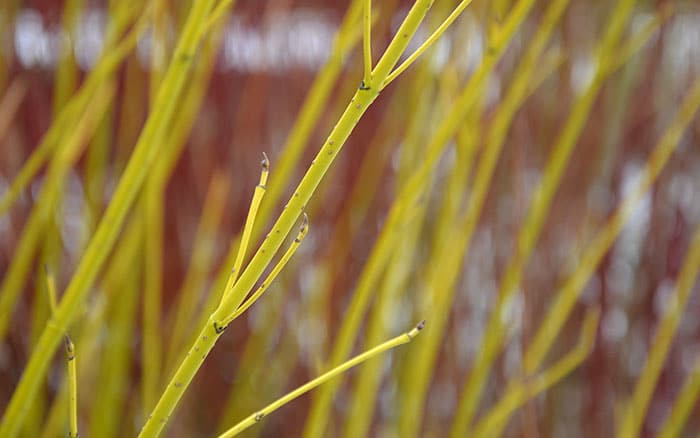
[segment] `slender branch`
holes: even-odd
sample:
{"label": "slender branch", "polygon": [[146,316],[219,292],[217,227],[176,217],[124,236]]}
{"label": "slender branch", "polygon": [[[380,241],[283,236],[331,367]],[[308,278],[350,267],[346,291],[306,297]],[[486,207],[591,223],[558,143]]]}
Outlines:
{"label": "slender branch", "polygon": [[70,337],[66,333],[65,340],[65,349],[68,373],[67,377],[69,388],[69,438],[79,438],[77,419],[77,379],[75,347]]}
{"label": "slender branch", "polygon": [[[227,320],[243,302],[287,237],[299,216],[304,210],[319,184],[362,116],[379,95],[379,87],[361,87],[356,92],[314,159],[280,215],[245,269],[236,281],[231,283],[231,290],[224,295],[218,307],[212,314],[172,378],[141,432],[140,437],[157,436],[162,430],[203,362],[226,327],[220,323]],[[393,68],[430,8],[432,0],[417,0],[402,23],[373,72],[373,80],[381,84]]]}
{"label": "slender branch", "polygon": [[259,207],[266,190],[266,186],[269,174],[269,159],[263,151],[263,159],[261,163],[262,169],[259,184],[256,186],[249,210],[234,266],[229,277],[222,299],[231,292],[234,285],[241,270],[247,248],[252,232]]}
{"label": "slender branch", "polygon": [[605,66],[612,72],[613,72],[625,65],[639,50],[641,50],[660,27],[668,18],[668,10],[665,10],[650,20],[642,29],[638,31],[625,42],[615,54],[615,55],[607,59]]}
{"label": "slender branch", "polygon": [[[203,0],[193,3],[174,55],[166,73],[157,99],[159,111],[153,112],[146,122],[109,204],[62,297],[55,315],[56,322],[60,325],[67,326],[73,322],[113,246],[132,206],[160,150],[160,146],[169,128],[184,88],[200,42],[196,37],[196,31],[215,1]],[[41,379],[46,373],[51,362],[47,359],[57,350],[62,336],[47,328],[40,337],[35,348],[36,354],[32,355],[9,403],[0,426],[0,436],[13,437],[17,435],[26,415],[26,407],[33,402],[40,387]]]}
{"label": "slender branch", "polygon": [[693,239],[686,253],[685,260],[677,279],[673,301],[669,300],[672,304],[668,305],[659,323],[645,363],[636,384],[634,393],[627,407],[625,416],[618,430],[618,436],[631,438],[638,436],[642,427],[661,373],[668,359],[671,346],[678,329],[683,313],[687,308],[700,268],[700,224],[697,225]]}
{"label": "slender branch", "polygon": [[384,88],[402,73],[436,41],[437,41],[447,29],[460,15],[464,10],[473,0],[462,0],[460,3],[448,17],[430,36],[424,43],[401,64],[393,71],[388,76],[385,81],[381,84],[381,88]]}
{"label": "slender branch", "polygon": [[426,321],[422,321],[410,331],[402,334],[375,347],[347,361],[325,373],[313,380],[303,385],[249,416],[233,427],[219,436],[219,438],[229,438],[235,436],[256,423],[260,422],[264,417],[300,396],[351,368],[375,356],[388,350],[412,341],[420,332],[424,327]]}
{"label": "slender branch", "polygon": [[308,218],[306,214],[304,214],[303,221],[298,234],[288,249],[282,257],[252,296],[251,296],[228,318],[221,325],[226,326],[243,313],[258,300],[263,293],[267,290],[269,286],[275,279],[296,251],[308,232]]}
{"label": "slender branch", "polygon": [[[64,343],[66,358],[67,372],[68,392],[69,396],[68,401],[69,427],[69,438],[79,438],[77,419],[77,379],[75,347],[73,342],[64,329]],[[46,273],[47,289],[49,298],[52,321],[57,308],[57,301],[56,294],[55,277],[49,268],[46,266]]]}
{"label": "slender branch", "polygon": [[[409,42],[424,19],[433,2],[429,0],[417,0],[411,8],[384,53],[381,57],[373,71],[373,79],[379,84],[385,83],[388,75],[395,67],[400,57],[404,52]],[[380,90],[382,87],[374,87]]]}
{"label": "slender branch", "polygon": [[117,34],[133,23],[131,21],[137,10],[132,10],[118,20],[108,38],[107,47],[99,61],[85,80],[82,86],[64,106],[41,141],[0,199],[0,216],[5,215],[23,190],[27,187],[56,148],[61,147],[64,136],[71,131],[66,127],[75,125],[90,101],[134,47],[146,27],[148,6],[142,16],[120,42],[116,41]]}
{"label": "slender branch", "polygon": [[232,8],[235,3],[235,0],[222,0],[218,5],[217,4],[207,18],[205,23],[202,26],[199,31],[200,37],[209,32],[214,25],[218,23],[221,18]]}
{"label": "slender branch", "polygon": [[577,270],[564,282],[552,303],[545,318],[538,329],[523,358],[523,365],[528,373],[534,372],[544,359],[574,307],[579,295],[600,261],[607,252],[637,207],[640,201],[658,177],[665,166],[688,125],[700,107],[700,75],[693,85],[674,118],[656,145],[642,172],[639,182],[617,209],[608,222],[598,233],[580,258]]}
{"label": "slender branch", "polygon": [[697,402],[700,392],[700,358],[699,356],[694,368],[690,373],[667,418],[658,435],[659,438],[672,438],[680,436],[687,421]]}
{"label": "slender branch", "polygon": [[368,86],[371,84],[372,74],[372,64],[371,41],[371,29],[372,23],[371,14],[372,0],[364,0],[363,27],[363,44],[364,66],[364,73],[363,82],[364,86]]}
{"label": "slender branch", "polygon": [[501,436],[503,428],[507,425],[507,421],[511,414],[526,402],[553,386],[576,369],[589,355],[594,345],[600,316],[600,309],[594,309],[587,313],[583,322],[578,343],[576,347],[556,362],[549,368],[534,376],[526,376],[524,381],[513,381],[498,404],[486,414],[484,419],[475,426],[473,436],[477,437],[496,436]]}

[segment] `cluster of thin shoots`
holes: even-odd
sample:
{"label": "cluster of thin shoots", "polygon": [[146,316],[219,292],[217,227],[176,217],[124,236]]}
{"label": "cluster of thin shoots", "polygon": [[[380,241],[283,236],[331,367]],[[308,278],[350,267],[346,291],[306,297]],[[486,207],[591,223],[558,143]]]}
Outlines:
{"label": "cluster of thin shoots", "polygon": [[[226,327],[259,299],[292,256],[308,231],[306,213],[298,234],[288,249],[255,291],[245,300],[251,287],[258,279],[283,241],[340,149],[363,114],[384,88],[409,66],[439,37],[470,2],[465,0],[420,48],[395,70],[397,62],[431,6],[432,1],[418,0],[410,11],[376,66],[372,65],[370,49],[371,29],[371,2],[365,2],[363,30],[365,73],[360,87],[273,228],[246,268],[242,270],[258,209],[266,189],[269,161],[265,155],[260,181],[255,191],[235,260],[218,305],[190,352],[184,358],[141,431],[141,436],[153,436],[160,432],[189,383],[216,340]],[[58,304],[53,306],[49,323],[37,343],[38,354],[33,356],[4,416],[1,431],[8,436],[14,436],[25,418],[22,406],[31,402],[36,396],[39,381],[57,344],[58,335],[51,327],[68,327],[75,319],[80,306],[112,247],[150,167],[154,165],[158,145],[164,139],[175,115],[175,102],[183,93],[185,80],[191,67],[195,52],[202,41],[217,25],[233,2],[208,0],[193,5],[168,68],[160,74],[162,83],[153,94],[154,107],[158,109],[147,121],[107,210],[99,223],[74,276]],[[85,120],[78,125],[86,131],[78,130],[73,143],[76,147],[60,149],[73,152],[65,160],[56,160],[56,184],[47,184],[53,191],[43,190],[46,195],[55,197],[68,169],[81,151],[77,146],[84,144],[98,122],[87,117],[98,117],[105,111],[86,111],[95,93],[94,88],[107,80],[120,60],[133,46],[144,26],[137,24],[118,49],[101,61],[75,97],[70,99],[43,146],[39,148],[0,203],[0,211],[6,212],[52,151],[63,140],[59,128],[84,113]],[[320,378],[318,383],[377,353],[410,340],[417,334],[422,325],[407,334],[361,355]],[[137,9],[124,7],[115,12],[128,11],[124,24],[137,15]],[[163,2],[154,1],[155,24]],[[27,260],[38,242],[27,242]],[[6,307],[11,308],[16,295],[7,294]],[[156,26],[155,53],[163,48],[157,46],[160,26]],[[139,22],[144,24],[151,14],[143,13]],[[62,85],[61,91],[69,91],[74,85]],[[44,203],[49,208],[56,203],[51,198]],[[201,356],[190,353],[200,352],[199,342],[204,342]],[[74,386],[70,386],[70,398],[74,401]],[[48,215],[44,211],[38,218],[37,223]],[[154,67],[158,66],[157,54],[153,56]],[[75,367],[69,374],[74,382]],[[98,101],[109,102],[109,98]]]}
{"label": "cluster of thin shoots", "polygon": [[[214,256],[213,242],[231,181],[220,172],[211,179],[187,272],[173,312],[161,321],[163,223],[165,191],[207,89],[226,18],[235,0],[193,1],[176,45],[169,42],[165,0],[153,0],[144,8],[130,2],[112,2],[104,53],[79,87],[76,64],[65,56],[57,71],[54,123],[0,199],[0,216],[7,214],[44,165],[47,175],[0,287],[0,338],[6,337],[12,314],[37,257],[48,267],[40,277],[48,293],[36,295],[33,313],[32,354],[0,424],[0,436],[36,435],[32,425],[45,414],[45,437],[67,424],[70,437],[78,437],[78,377],[86,376],[85,388],[102,375],[110,375],[93,404],[100,415],[89,423],[89,436],[107,436],[118,427],[118,417],[107,415],[125,402],[122,388],[129,385],[130,336],[138,306],[139,276],[143,276],[142,377],[138,417],[143,419],[140,437],[158,436],[168,424],[179,403],[218,339],[271,288],[309,233],[309,216],[314,217],[314,195],[351,133],[382,90],[414,65],[414,77],[390,96],[389,109],[402,109],[407,98],[413,111],[387,111],[362,163],[354,189],[342,208],[342,217],[365,216],[391,151],[382,151],[383,134],[407,129],[393,140],[401,141],[395,199],[354,290],[327,357],[317,358],[318,377],[256,411],[249,386],[235,385],[223,409],[220,437],[231,437],[262,421],[277,409],[326,382],[314,394],[303,434],[307,438],[324,437],[333,419],[333,401],[343,382],[338,376],[357,365],[416,338],[425,322],[385,342],[393,330],[386,321],[394,319],[413,277],[419,290],[415,313],[432,324],[391,384],[398,384],[400,413],[392,432],[401,437],[421,436],[428,392],[444,340],[460,276],[515,115],[533,93],[566,61],[564,53],[548,44],[570,1],[549,1],[488,126],[482,124],[487,82],[535,5],[535,0],[495,1],[490,7],[488,49],[464,85],[450,68],[434,73],[429,50],[472,2],[438,2],[442,14],[427,15],[433,0],[416,0],[375,64],[372,45],[373,28],[387,25],[389,14],[378,15],[371,0],[352,0],[332,46],[332,54],[313,82],[273,173],[266,153],[241,234],[233,239],[208,296],[196,311]],[[595,344],[600,309],[586,309],[577,346],[550,363],[546,363],[558,334],[571,315],[583,289],[670,158],[700,104],[700,78],[694,84],[651,153],[635,187],[583,247],[577,265],[559,287],[529,345],[524,346],[522,370],[509,380],[501,396],[481,417],[477,416],[494,363],[512,339],[507,314],[520,286],[572,154],[603,85],[644,46],[668,15],[665,10],[628,38],[624,34],[635,8],[635,0],[617,0],[595,47],[592,78],[579,90],[556,138],[507,262],[480,346],[459,395],[449,436],[501,436],[515,411],[565,378],[584,362]],[[125,122],[119,129],[136,140],[104,215],[99,194],[106,184],[108,148],[118,70],[150,23],[152,27],[150,113],[142,130]],[[655,341],[616,432],[625,438],[638,435],[700,266],[700,227],[692,240],[676,286],[674,305],[668,306],[656,331]],[[89,242],[65,291],[58,297],[54,272],[59,265],[54,210],[61,205],[64,185],[86,148]],[[362,63],[347,90],[353,96],[337,112],[342,113],[274,223],[265,231],[302,155],[340,77],[345,59],[359,43]],[[382,378],[382,362],[374,359],[356,373],[344,436],[369,435]],[[661,436],[670,437],[680,434],[700,393],[700,361],[663,426]],[[278,321],[271,316],[257,333],[252,333],[240,360],[239,373],[255,372]],[[62,338],[66,355],[66,379],[49,407],[40,395],[41,385]],[[444,193],[434,209],[425,199],[436,184],[437,163],[453,142],[457,159],[444,184]],[[350,243],[341,237],[329,243],[318,272],[330,272],[347,260]],[[21,83],[10,86],[0,106],[0,138],[24,93]],[[87,364],[100,352],[96,333],[106,319],[114,335],[103,353],[110,369],[90,370]],[[430,236],[430,263],[416,273],[418,247],[432,214],[439,222]],[[308,294],[312,311],[325,307],[330,280],[325,278]],[[413,53],[404,54],[420,25],[435,28]],[[70,29],[83,5],[80,0],[67,1],[63,20]],[[87,318],[82,312],[101,270],[100,291]],[[270,381],[292,367],[283,360],[295,355],[286,349],[276,363],[284,372],[267,372]],[[268,304],[273,316],[284,304],[284,290]],[[362,352],[350,358],[367,319]],[[161,344],[164,323],[171,334],[167,348]],[[82,359],[78,363],[69,330],[74,334]],[[242,409],[253,412],[230,428]],[[280,348],[294,348],[286,333]],[[280,391],[285,382],[270,382],[271,388]],[[129,262],[140,257],[143,266],[133,268]]]}

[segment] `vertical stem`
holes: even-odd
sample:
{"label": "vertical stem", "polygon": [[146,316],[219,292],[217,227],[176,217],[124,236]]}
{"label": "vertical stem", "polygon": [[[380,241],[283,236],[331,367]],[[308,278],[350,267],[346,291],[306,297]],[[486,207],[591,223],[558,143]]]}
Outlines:
{"label": "vertical stem", "polygon": [[142,325],[143,329],[141,350],[142,358],[141,406],[143,417],[147,415],[156,403],[158,394],[157,390],[162,366],[161,324],[162,318],[161,312],[163,259],[162,255],[164,234],[163,226],[164,198],[160,182],[151,180],[146,183],[141,196],[140,204],[144,231],[148,237],[143,241],[143,259],[144,267],[143,274]]}
{"label": "vertical stem", "polygon": [[139,437],[154,437],[159,435],[165,426],[174,409],[199,368],[213,347],[221,332],[216,330],[214,321],[211,318],[200,333],[172,378],[152,413],[147,419],[145,424],[139,434]]}
{"label": "vertical stem", "polygon": [[[65,292],[55,316],[56,321],[60,326],[68,327],[76,316],[106,258],[115,242],[127,215],[159,150],[159,146],[169,127],[187,79],[189,70],[194,60],[199,41],[195,37],[198,29],[215,0],[203,0],[194,3],[175,55],[168,69],[158,96],[159,110],[151,114],[135,147],[128,165],[115,191],[113,199],[108,208],[78,267]],[[60,334],[45,330],[40,338],[35,351],[25,369],[19,384],[14,393],[0,425],[0,437],[15,437],[26,415],[26,406],[32,402],[36,395],[39,385],[49,366],[50,358],[56,350],[61,340]]]}
{"label": "vertical stem", "polygon": [[364,0],[363,23],[363,44],[364,66],[363,84],[368,84],[371,82],[372,68],[371,39],[371,0]]}
{"label": "vertical stem", "polygon": [[197,371],[223,331],[222,323],[238,307],[281,245],[335,157],[364,112],[379,94],[375,91],[367,90],[358,90],[316,157],[277,221],[248,266],[234,286],[230,294],[225,296],[217,309],[210,318],[169,383],[155,408],[143,428],[139,436],[144,437],[156,436],[160,433]]}
{"label": "vertical stem", "polygon": [[75,348],[73,343],[69,336],[66,335],[65,340],[66,359],[68,371],[69,399],[68,398],[69,406],[69,438],[78,438],[79,436],[77,422],[77,383],[75,353]]}
{"label": "vertical stem", "polygon": [[[238,308],[260,277],[286,238],[325,174],[361,117],[379,94],[379,87],[365,83],[358,89],[313,161],[274,225],[247,267],[231,290],[224,295],[218,307],[212,314],[207,324],[173,377],[139,436],[145,437],[156,436],[162,429],[189,384],[219,336],[225,328],[231,314]],[[373,72],[373,80],[381,84],[395,65],[431,6],[432,0],[418,0],[411,9]]]}
{"label": "vertical stem", "polygon": [[289,233],[297,219],[302,212],[318,185],[361,117],[378,95],[378,90],[371,90],[359,89],[351,100],[345,111],[333,129],[315,158],[276,222],[249,264],[240,277],[229,294],[223,297],[222,302],[214,313],[215,321],[223,321],[240,305],[246,295],[250,291]]}

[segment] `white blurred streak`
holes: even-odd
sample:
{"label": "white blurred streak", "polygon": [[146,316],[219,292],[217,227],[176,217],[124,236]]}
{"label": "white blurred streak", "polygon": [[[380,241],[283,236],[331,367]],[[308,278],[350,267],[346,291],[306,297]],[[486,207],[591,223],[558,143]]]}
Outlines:
{"label": "white blurred streak", "polygon": [[597,67],[595,57],[589,52],[584,52],[573,57],[571,70],[570,85],[576,95],[580,95],[588,88],[592,81],[596,72]]}
{"label": "white blurred streak", "polygon": [[15,50],[21,64],[27,68],[46,68],[55,66],[59,52],[61,32],[53,32],[45,28],[41,15],[37,11],[24,9],[19,12],[16,19],[14,36]]}
{"label": "white blurred streak", "polygon": [[[686,85],[682,79],[693,77],[700,68],[700,35],[700,13],[682,13],[674,16],[670,23],[665,36],[663,62],[667,75],[681,79],[680,81],[674,81],[676,87],[681,87],[684,92]],[[684,75],[679,78],[678,75]]]}
{"label": "white blurred streak", "polygon": [[602,322],[601,332],[604,340],[609,343],[616,343],[622,340],[627,333],[629,324],[627,315],[621,307],[615,307],[608,310]]}
{"label": "white blurred streak", "polygon": [[[651,194],[647,192],[638,204],[622,231],[615,245],[611,258],[610,268],[606,275],[606,284],[617,303],[628,303],[634,295],[635,285],[635,275],[639,265],[642,249],[649,231],[652,203]],[[625,165],[623,169],[619,191],[619,199],[627,199],[639,184],[642,174],[642,166],[634,161]]]}
{"label": "white blurred streak", "polygon": [[[105,36],[105,31],[107,20],[104,9],[90,9],[86,13],[79,22],[78,29],[74,46],[74,56],[79,66],[84,70],[88,70],[93,67],[103,49]],[[67,33],[64,34],[68,37]]]}
{"label": "white blurred streak", "polygon": [[77,258],[88,240],[85,208],[83,185],[78,174],[73,171],[68,175],[64,199],[62,216],[61,235],[65,247],[69,255],[74,258]]}
{"label": "white blurred streak", "polygon": [[272,73],[280,73],[292,68],[297,69],[316,70],[324,63],[331,49],[332,42],[336,29],[336,24],[330,20],[327,14],[301,9],[288,14],[273,16],[269,25],[262,28],[246,25],[241,17],[234,16],[224,34],[223,55],[223,69],[250,72],[266,71]]}

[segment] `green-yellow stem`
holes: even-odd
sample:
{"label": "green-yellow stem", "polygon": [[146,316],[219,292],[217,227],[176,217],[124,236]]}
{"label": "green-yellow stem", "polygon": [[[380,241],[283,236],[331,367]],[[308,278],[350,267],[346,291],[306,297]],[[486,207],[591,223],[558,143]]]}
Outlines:
{"label": "green-yellow stem", "polygon": [[362,83],[313,161],[271,230],[231,290],[224,295],[218,307],[212,314],[190,351],[181,364],[170,382],[140,435],[144,437],[157,436],[164,426],[206,356],[213,347],[216,340],[226,327],[226,322],[241,304],[281,246],[335,158],[364,113],[379,95],[379,88],[373,84],[382,84],[399,59],[432,4],[431,0],[418,0],[411,9],[391,42],[373,72],[372,83]]}
{"label": "green-yellow stem", "polygon": [[461,14],[467,7],[471,4],[472,0],[462,0],[453,11],[415,52],[413,53],[388,76],[382,84],[382,88],[386,86],[402,73],[436,41],[438,40],[447,29]]}
{"label": "green-yellow stem", "polygon": [[338,123],[321,149],[277,221],[257,252],[229,293],[224,296],[220,304],[208,321],[171,380],[139,436],[144,437],[158,436],[194,376],[222,332],[229,317],[241,304],[243,300],[281,245],[335,157],[364,112],[379,94],[374,90],[358,90]]}
{"label": "green-yellow stem", "polygon": [[67,366],[68,370],[69,399],[68,413],[69,411],[69,438],[78,438],[79,435],[77,421],[77,380],[75,348],[73,343],[69,336],[66,335],[65,340],[65,345]]}
{"label": "green-yellow stem", "polygon": [[298,234],[288,249],[259,287],[224,323],[224,325],[228,325],[232,321],[246,311],[249,307],[253,305],[267,289],[284,267],[296,251],[308,232],[308,219],[305,213],[302,225]]}
{"label": "green-yellow stem", "polygon": [[385,342],[351,359],[332,369],[313,380],[298,388],[249,416],[229,430],[219,436],[219,438],[230,438],[240,433],[261,420],[270,413],[278,409],[293,400],[336,376],[353,367],[385,351],[410,342],[420,333],[424,326],[425,322],[423,321],[410,331]]}
{"label": "green-yellow stem", "polygon": [[371,81],[372,69],[371,40],[371,27],[372,23],[371,14],[371,0],[364,0],[363,21],[363,45],[364,67],[364,74],[363,79],[364,83],[368,83]]}
{"label": "green-yellow stem", "polygon": [[153,411],[149,416],[144,426],[139,434],[139,437],[154,437],[159,435],[166,424],[176,405],[197,371],[215,344],[216,340],[222,332],[216,330],[214,321],[210,319],[200,333],[181,364],[175,373]]}
{"label": "green-yellow stem", "polygon": [[661,430],[657,436],[660,438],[674,438],[680,436],[687,421],[696,404],[697,400],[700,395],[700,357],[698,359],[695,366],[688,377],[669,414]]}
{"label": "green-yellow stem", "polygon": [[[159,111],[153,113],[146,123],[129,162],[116,189],[112,200],[63,296],[55,315],[56,324],[67,328],[74,320],[110,250],[113,246],[136,196],[141,188],[148,171],[156,158],[160,143],[170,125],[173,116],[177,108],[177,103],[183,89],[199,43],[194,35],[215,0],[203,0],[194,3],[173,60],[169,67],[158,95]],[[33,402],[42,380],[51,362],[49,358],[54,354],[61,340],[61,333],[47,328],[42,334],[35,348],[37,354],[33,354],[11,399],[0,426],[0,437],[15,437],[26,415],[26,406]]]}
{"label": "green-yellow stem", "polygon": [[262,169],[259,184],[256,186],[242,236],[235,262],[224,291],[224,295],[228,294],[235,283],[243,265],[248,244],[252,233],[255,220],[259,207],[265,193],[267,181],[269,174],[269,161],[267,155],[263,153],[264,158],[261,163]]}

